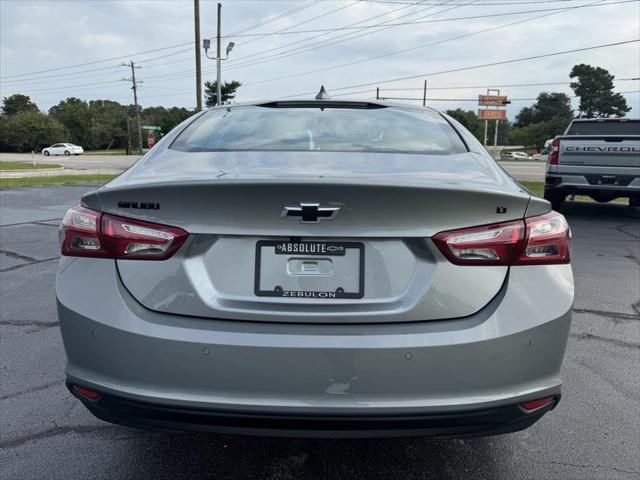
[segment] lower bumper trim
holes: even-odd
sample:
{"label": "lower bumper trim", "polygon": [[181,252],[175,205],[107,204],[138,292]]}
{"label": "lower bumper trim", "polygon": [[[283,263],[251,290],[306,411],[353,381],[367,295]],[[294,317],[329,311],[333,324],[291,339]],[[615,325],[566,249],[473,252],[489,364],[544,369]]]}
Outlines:
{"label": "lower bumper trim", "polygon": [[140,401],[105,393],[96,401],[89,401],[75,393],[73,385],[67,382],[67,388],[97,417],[108,422],[141,429],[169,431],[195,431],[270,436],[303,437],[381,437],[404,436],[465,437],[493,435],[515,432],[529,427],[557,405],[561,395],[556,395],[553,402],[529,414],[516,404],[472,411],[440,413],[398,415],[392,414],[363,414],[359,415],[321,414],[281,414],[258,412],[237,412],[168,405]]}

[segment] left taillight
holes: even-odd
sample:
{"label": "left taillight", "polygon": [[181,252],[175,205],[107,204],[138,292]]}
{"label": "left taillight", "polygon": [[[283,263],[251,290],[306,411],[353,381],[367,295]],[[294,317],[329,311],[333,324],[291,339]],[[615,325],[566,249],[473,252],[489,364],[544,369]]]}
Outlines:
{"label": "left taillight", "polygon": [[188,236],[187,232],[177,227],[169,226],[102,213],[79,206],[75,206],[68,210],[63,219],[60,230],[61,255],[122,259],[164,260],[172,256],[184,242]]}
{"label": "left taillight", "polygon": [[441,232],[432,237],[433,242],[448,260],[457,265],[533,265],[570,263],[571,232],[564,216],[554,211],[542,215],[515,221]]}

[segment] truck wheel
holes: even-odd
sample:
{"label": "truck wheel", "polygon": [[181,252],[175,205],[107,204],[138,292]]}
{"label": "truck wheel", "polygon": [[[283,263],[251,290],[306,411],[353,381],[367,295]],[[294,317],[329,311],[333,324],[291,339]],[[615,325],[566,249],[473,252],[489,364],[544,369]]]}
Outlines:
{"label": "truck wheel", "polygon": [[634,207],[640,207],[640,196],[636,196],[634,197],[630,197],[629,200],[629,206]]}
{"label": "truck wheel", "polygon": [[559,211],[562,205],[566,198],[566,196],[563,192],[550,190],[545,189],[544,194],[544,198],[550,202],[553,210]]}

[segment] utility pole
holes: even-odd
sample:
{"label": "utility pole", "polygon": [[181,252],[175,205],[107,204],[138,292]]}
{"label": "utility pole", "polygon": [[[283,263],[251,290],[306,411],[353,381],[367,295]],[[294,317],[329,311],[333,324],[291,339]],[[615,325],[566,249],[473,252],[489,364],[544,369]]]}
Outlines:
{"label": "utility pole", "polygon": [[131,68],[131,78],[126,78],[122,80],[133,82],[132,83],[132,88],[134,95],[134,102],[137,122],[138,134],[138,141],[139,153],[142,154],[143,150],[142,133],[140,116],[140,112],[138,106],[137,94],[138,84],[136,80],[135,74],[135,70],[141,67],[136,67],[133,61],[128,62],[130,63],[124,63],[120,65],[126,66]]}
{"label": "utility pole", "polygon": [[221,84],[222,80],[221,75],[221,62],[228,59],[230,53],[235,46],[235,42],[229,42],[226,48],[226,58],[221,58],[221,10],[222,6],[219,2],[217,5],[217,33],[216,40],[217,44],[216,53],[216,57],[209,57],[208,51],[211,46],[211,39],[203,39],[203,48],[207,57],[216,61],[217,72],[216,91],[216,105],[222,105],[222,91]]}
{"label": "utility pole", "polygon": [[426,102],[427,88],[427,80],[424,80],[423,97],[423,106],[426,106]]}
{"label": "utility pole", "polygon": [[221,10],[222,6],[220,2],[217,5],[217,48],[216,62],[217,70],[217,80],[216,105],[221,105],[221,41]]}
{"label": "utility pole", "polygon": [[379,95],[380,91],[380,89],[378,86],[376,89],[376,100],[379,100],[380,99]]}
{"label": "utility pole", "polygon": [[200,17],[199,0],[194,0],[194,20],[195,42],[195,53],[196,75],[196,111],[202,111],[202,78],[201,67],[200,44]]}

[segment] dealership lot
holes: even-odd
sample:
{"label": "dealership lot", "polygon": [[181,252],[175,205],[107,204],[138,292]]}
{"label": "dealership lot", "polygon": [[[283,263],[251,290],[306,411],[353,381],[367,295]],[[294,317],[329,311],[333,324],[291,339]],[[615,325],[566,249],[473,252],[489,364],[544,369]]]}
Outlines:
{"label": "dealership lot", "polygon": [[560,406],[527,431],[505,436],[463,440],[423,439],[326,440],[276,439],[219,435],[140,432],[104,423],[92,417],[64,388],[64,354],[55,311],[54,282],[58,252],[57,227],[62,215],[90,186],[28,188],[0,191],[0,404],[0,476],[7,479],[58,478],[357,478],[512,478],[516,479],[563,478],[638,478],[640,474],[640,408],[640,211],[621,204],[569,203],[564,210],[574,233],[574,274],[576,278],[576,309],[564,367],[565,386]]}
{"label": "dealership lot", "polygon": [[[104,170],[122,171],[130,167],[139,157],[135,155],[128,156],[124,155],[85,155],[65,157],[66,156],[54,156],[46,157],[37,153],[36,158],[37,163],[49,163],[61,165],[67,170],[95,171]],[[514,161],[509,162],[499,162],[507,172],[520,181],[544,181],[545,166],[545,162],[535,161]],[[32,162],[32,154],[5,153],[0,153],[0,161],[15,161]]]}

